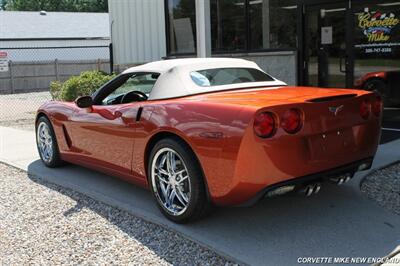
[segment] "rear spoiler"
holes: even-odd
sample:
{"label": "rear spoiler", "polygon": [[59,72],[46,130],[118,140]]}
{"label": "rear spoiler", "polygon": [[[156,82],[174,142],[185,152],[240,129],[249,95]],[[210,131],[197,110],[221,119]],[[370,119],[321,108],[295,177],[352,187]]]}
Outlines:
{"label": "rear spoiler", "polygon": [[317,102],[315,103],[322,102],[327,102],[342,99],[352,98],[357,96],[357,94],[343,94],[345,95],[332,96],[316,98],[308,100],[306,101],[309,102]]}

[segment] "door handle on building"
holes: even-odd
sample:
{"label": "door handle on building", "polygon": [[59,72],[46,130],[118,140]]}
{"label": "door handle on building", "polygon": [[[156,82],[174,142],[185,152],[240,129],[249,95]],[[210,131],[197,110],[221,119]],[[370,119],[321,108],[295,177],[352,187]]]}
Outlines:
{"label": "door handle on building", "polygon": [[[339,57],[339,64],[340,72],[343,73],[347,73],[347,56],[343,57]],[[343,69],[343,60],[345,65]]]}

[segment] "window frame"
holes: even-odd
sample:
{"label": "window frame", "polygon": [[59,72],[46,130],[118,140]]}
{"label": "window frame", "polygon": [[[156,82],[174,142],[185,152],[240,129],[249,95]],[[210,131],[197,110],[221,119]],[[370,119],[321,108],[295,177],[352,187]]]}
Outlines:
{"label": "window frame", "polygon": [[[197,54],[197,41],[194,45],[194,48],[195,52],[193,53],[187,53],[183,52],[179,53],[171,53],[171,38],[170,34],[171,26],[170,20],[169,5],[169,1],[172,1],[170,0],[164,0],[164,7],[165,27],[166,49],[166,54],[167,54],[166,58],[178,56],[191,57]],[[196,26],[193,30],[195,35],[197,34],[197,29]],[[196,13],[195,11],[195,15],[196,17]]]}
{"label": "window frame", "polygon": [[[103,106],[102,101],[122,86],[133,76],[153,74],[159,74],[160,76],[160,73],[156,72],[133,72],[131,73],[127,73],[119,75],[110,81],[105,84],[92,94],[91,96],[93,100],[93,105],[99,106]],[[156,82],[153,87],[154,88]]]}
{"label": "window frame", "polygon": [[[244,67],[222,67],[220,68],[214,68],[204,69],[193,71],[192,70],[189,74],[191,79],[194,84],[200,87],[206,88],[213,87],[232,85],[236,84],[247,83],[266,82],[275,81],[275,79],[270,75],[256,68]],[[252,80],[246,81],[233,83],[215,84],[211,84],[211,83],[210,79],[205,76],[202,72],[221,71],[226,71],[227,74],[231,74],[228,72],[233,70],[240,71],[247,71],[247,75],[248,74],[254,79],[255,79],[255,75],[262,75],[268,79],[269,80],[258,80],[250,81]],[[199,74],[203,76],[208,80],[209,84],[210,85],[201,85],[195,81],[193,74],[195,73]],[[240,77],[235,77],[236,80]],[[216,75],[215,75],[213,79],[214,79]]]}
{"label": "window frame", "polygon": [[[302,32],[299,32],[299,25],[294,25],[296,28],[296,47],[272,48],[250,49],[251,35],[250,10],[250,0],[244,0],[245,4],[245,30],[246,28],[245,37],[245,49],[239,50],[231,50],[233,51],[225,50],[212,50],[211,54],[217,55],[232,54],[238,55],[239,54],[259,53],[268,52],[297,52],[299,48],[299,34]],[[170,32],[171,28],[169,17],[169,2],[174,0],[164,0],[165,25],[166,49],[166,58],[183,57],[190,57],[196,55],[196,52],[192,53],[171,53],[171,45]],[[296,12],[298,22],[302,18],[298,15],[301,13],[303,2],[298,0]],[[195,43],[195,51],[197,51],[197,43]],[[197,28],[194,29],[195,34],[197,34]]]}

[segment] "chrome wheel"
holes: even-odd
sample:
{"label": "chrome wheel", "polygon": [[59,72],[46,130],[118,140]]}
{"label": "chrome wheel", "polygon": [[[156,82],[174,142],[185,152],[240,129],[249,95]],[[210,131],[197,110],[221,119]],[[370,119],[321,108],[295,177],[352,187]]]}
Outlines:
{"label": "chrome wheel", "polygon": [[49,126],[44,122],[40,122],[40,123],[37,128],[37,143],[42,160],[48,163],[52,160],[53,156],[53,140]]}
{"label": "chrome wheel", "polygon": [[189,175],[185,163],[177,152],[170,148],[163,148],[158,150],[154,156],[151,166],[151,178],[152,188],[158,201],[167,212],[174,216],[178,216],[185,212],[189,204],[191,196],[191,187]]}

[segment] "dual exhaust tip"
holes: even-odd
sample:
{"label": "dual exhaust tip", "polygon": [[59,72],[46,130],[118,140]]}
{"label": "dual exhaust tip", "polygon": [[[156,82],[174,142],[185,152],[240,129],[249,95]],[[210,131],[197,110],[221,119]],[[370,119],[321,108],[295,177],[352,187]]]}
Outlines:
{"label": "dual exhaust tip", "polygon": [[[299,191],[302,193],[307,197],[312,196],[310,195],[316,194],[320,191],[321,187],[321,183],[313,183],[307,185],[301,190]],[[353,176],[353,174],[349,174],[351,173],[343,175],[333,178],[328,179],[335,184],[337,185],[341,185],[350,181]]]}
{"label": "dual exhaust tip", "polygon": [[305,195],[307,197],[312,196],[310,195],[316,194],[320,191],[321,187],[321,183],[311,183],[313,184],[309,184],[299,189],[297,189],[294,185],[288,186],[284,186],[268,192],[266,195],[268,197],[273,197],[285,194],[295,190],[301,194]]}
{"label": "dual exhaust tip", "polygon": [[345,174],[347,175],[338,176],[340,177],[331,178],[330,181],[338,185],[341,185],[348,182],[352,177],[352,175],[350,174]]}
{"label": "dual exhaust tip", "polygon": [[[268,192],[265,196],[268,197],[272,197],[282,195],[296,190],[297,191],[307,197],[318,193],[321,189],[322,184],[320,182],[317,182],[313,183],[307,184],[298,189],[295,185],[289,185],[280,187]],[[331,178],[330,177],[329,181],[337,185],[341,185],[350,181],[354,174],[349,173],[337,177]]]}
{"label": "dual exhaust tip", "polygon": [[316,194],[320,191],[321,187],[321,183],[313,183],[315,184],[310,184],[306,186],[305,187],[301,192],[307,197],[312,196],[310,195]]}

